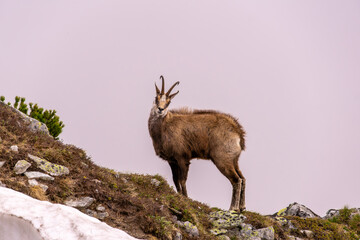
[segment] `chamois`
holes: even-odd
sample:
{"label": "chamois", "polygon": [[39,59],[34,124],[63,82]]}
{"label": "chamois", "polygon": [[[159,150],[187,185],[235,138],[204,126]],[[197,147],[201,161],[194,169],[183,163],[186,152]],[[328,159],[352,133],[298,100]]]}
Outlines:
{"label": "chamois", "polygon": [[155,82],[156,96],[148,121],[149,132],[151,137],[156,155],[168,162],[171,168],[174,183],[178,192],[187,197],[186,182],[191,159],[198,158],[211,160],[222,174],[229,179],[233,187],[232,198],[230,210],[241,211],[245,209],[245,187],[246,181],[238,165],[238,161],[241,151],[245,149],[245,132],[242,127],[235,118],[230,115],[211,110],[192,110],[185,108],[174,110],[167,110],[171,101],[179,92],[171,94],[172,89],[180,83],[177,82],[164,94],[164,79],[161,75],[162,85],[161,92]]}

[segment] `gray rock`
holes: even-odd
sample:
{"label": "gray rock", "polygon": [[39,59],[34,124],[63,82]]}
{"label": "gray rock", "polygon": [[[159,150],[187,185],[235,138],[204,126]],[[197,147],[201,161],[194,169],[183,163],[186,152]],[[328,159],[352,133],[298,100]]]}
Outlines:
{"label": "gray rock", "polygon": [[312,231],[308,230],[301,230],[300,232],[306,235],[306,237],[311,239],[312,237],[313,239],[314,233]]}
{"label": "gray rock", "polygon": [[38,187],[42,188],[43,192],[44,191],[45,193],[48,188],[48,186],[37,182],[35,179],[29,179],[28,182],[30,186],[40,186]]}
{"label": "gray rock", "polygon": [[37,167],[41,169],[49,174],[53,176],[58,176],[65,175],[69,174],[69,169],[66,167],[61,165],[55,164],[52,163],[44,159],[28,154],[28,157],[32,160],[37,163]]}
{"label": "gray rock", "polygon": [[65,201],[65,205],[77,208],[86,208],[90,206],[95,200],[94,198],[88,197],[83,197],[79,198],[71,198]]}
{"label": "gray rock", "polygon": [[258,237],[263,240],[273,240],[275,238],[275,234],[274,229],[273,227],[268,227],[266,228],[258,229],[254,231],[253,231],[252,235],[256,237]]}
{"label": "gray rock", "polygon": [[0,168],[4,165],[6,161],[0,161]]}
{"label": "gray rock", "polygon": [[158,180],[154,178],[152,179],[151,180],[151,184],[155,186],[156,187],[158,187],[159,186],[161,182]]}
{"label": "gray rock", "polygon": [[33,171],[29,171],[31,172],[25,172],[24,174],[30,179],[38,179],[51,181],[55,179],[54,178],[46,174],[39,172]]}
{"label": "gray rock", "polygon": [[100,204],[96,207],[96,210],[101,212],[105,211],[105,207]]}
{"label": "gray rock", "polygon": [[16,145],[12,145],[10,148],[12,151],[17,152],[18,152],[18,146]]}
{"label": "gray rock", "polygon": [[253,231],[252,226],[249,224],[242,223],[241,226],[241,230],[239,235],[244,238],[247,239],[252,238],[250,237],[254,237],[252,235]]}
{"label": "gray rock", "polygon": [[85,212],[86,214],[92,217],[97,217],[97,212],[89,209],[86,209]]}
{"label": "gray rock", "polygon": [[188,221],[187,221],[183,223],[183,227],[184,227],[186,232],[192,237],[199,237],[199,232],[196,226],[191,223]]}
{"label": "gray rock", "polygon": [[108,212],[98,212],[97,214],[97,218],[101,219],[101,220],[109,216]]}
{"label": "gray rock", "polygon": [[274,214],[273,217],[290,216],[296,216],[304,218],[318,218],[320,217],[311,210],[305,206],[297,203],[296,202],[291,204],[288,207],[281,210]]}
{"label": "gray rock", "polygon": [[15,164],[14,169],[15,173],[17,174],[21,174],[25,172],[31,165],[30,163],[25,160],[20,160]]}

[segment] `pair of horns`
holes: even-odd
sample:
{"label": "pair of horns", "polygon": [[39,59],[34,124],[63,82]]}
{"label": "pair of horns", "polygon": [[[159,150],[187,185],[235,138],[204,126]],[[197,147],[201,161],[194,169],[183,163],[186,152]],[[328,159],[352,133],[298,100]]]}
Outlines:
{"label": "pair of horns", "polygon": [[[172,98],[173,97],[177,94],[180,92],[178,91],[175,93],[170,95],[171,92],[175,86],[179,84],[179,81],[177,81],[166,93],[165,95],[168,97]],[[156,93],[162,95],[164,94],[164,86],[165,86],[164,82],[164,78],[161,74],[160,79],[162,80],[162,84],[161,93],[160,91],[156,84],[155,82],[156,92]]]}

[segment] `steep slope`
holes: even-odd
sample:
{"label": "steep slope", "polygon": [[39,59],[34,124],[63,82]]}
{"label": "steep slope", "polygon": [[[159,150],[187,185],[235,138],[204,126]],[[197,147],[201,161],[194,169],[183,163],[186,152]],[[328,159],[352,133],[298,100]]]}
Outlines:
{"label": "steep slope", "polygon": [[[67,145],[55,140],[40,128],[38,123],[26,120],[22,115],[0,101],[0,186],[5,186],[40,200],[72,206],[84,213],[100,220],[115,228],[122,230],[134,237],[142,239],[265,239],[359,239],[360,231],[360,210],[346,210],[334,211],[325,219],[321,218],[301,205],[293,204],[271,216],[263,216],[259,214],[246,211],[241,214],[234,212],[217,209],[211,209],[206,205],[182,196],[176,193],[161,176],[155,175],[126,174],[98,166],[92,162],[83,150],[71,145]],[[42,174],[38,179],[35,174]]]}

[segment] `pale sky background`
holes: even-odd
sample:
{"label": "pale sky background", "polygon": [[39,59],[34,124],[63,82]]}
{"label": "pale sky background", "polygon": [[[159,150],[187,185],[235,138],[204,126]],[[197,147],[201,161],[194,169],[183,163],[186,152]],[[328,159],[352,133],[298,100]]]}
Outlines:
{"label": "pale sky background", "polygon": [[[56,109],[66,126],[60,137],[66,142],[83,148],[97,164],[123,172],[162,175],[173,185],[169,165],[155,155],[147,127],[147,121],[155,94],[154,81],[160,85],[159,76],[164,74],[167,87],[180,80],[179,90],[170,107],[188,106],[194,108],[219,110],[236,116],[247,132],[247,148],[240,158],[240,167],[247,180],[246,202],[248,210],[271,214],[295,201],[304,204],[321,216],[330,208],[340,208],[347,204],[351,207],[360,207],[360,146],[360,1],[303,0],[293,1],[162,1],[89,1],[33,1],[0,0],[0,94],[13,102],[14,96],[19,95],[48,109]],[[189,197],[226,210],[230,205],[231,185],[210,161],[193,160],[187,181]]]}

